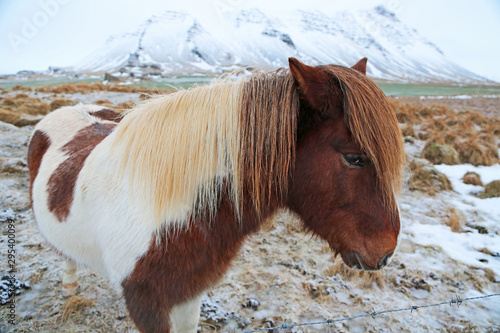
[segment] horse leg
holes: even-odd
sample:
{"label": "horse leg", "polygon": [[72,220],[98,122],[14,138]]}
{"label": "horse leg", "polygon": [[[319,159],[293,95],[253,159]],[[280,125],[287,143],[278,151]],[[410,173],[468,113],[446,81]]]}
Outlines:
{"label": "horse leg", "polygon": [[140,280],[130,277],[122,283],[125,300],[126,305],[131,318],[135,324],[138,330],[142,333],[168,333],[172,332],[169,318],[168,295],[162,295],[155,286],[150,284],[147,280]]}
{"label": "horse leg", "polygon": [[64,265],[63,271],[62,286],[62,290],[64,295],[69,296],[73,296],[77,293],[78,289],[78,284],[76,270],[77,266],[72,260],[66,259]]}
{"label": "horse leg", "polygon": [[142,281],[129,278],[122,284],[127,308],[132,319],[141,333],[188,333],[197,332],[197,329],[200,315],[202,294],[189,301],[170,307],[169,304],[170,300],[169,296],[158,292],[157,286],[151,285],[149,281]]}
{"label": "horse leg", "polygon": [[202,294],[193,299],[182,304],[177,305],[171,310],[170,315],[170,320],[172,324],[172,331],[176,333],[193,333],[197,332],[201,308],[201,304]]}

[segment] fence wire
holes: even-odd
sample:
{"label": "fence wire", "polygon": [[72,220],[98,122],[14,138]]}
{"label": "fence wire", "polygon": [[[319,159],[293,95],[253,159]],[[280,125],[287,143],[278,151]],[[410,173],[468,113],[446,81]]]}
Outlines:
{"label": "fence wire", "polygon": [[242,333],[251,333],[292,328],[306,326],[329,324],[361,318],[370,317],[374,318],[379,315],[398,312],[407,311],[412,312],[417,309],[433,307],[449,304],[451,306],[455,304],[458,308],[464,302],[498,296],[500,296],[500,293],[496,293],[482,296],[465,298],[463,299],[458,295],[454,298],[450,299],[452,300],[433,304],[413,306],[405,308],[385,310],[381,311],[374,311],[370,313],[363,314],[350,317],[346,317],[337,319],[330,319],[323,321],[304,323],[287,325],[275,326],[277,327],[264,328],[248,331]]}

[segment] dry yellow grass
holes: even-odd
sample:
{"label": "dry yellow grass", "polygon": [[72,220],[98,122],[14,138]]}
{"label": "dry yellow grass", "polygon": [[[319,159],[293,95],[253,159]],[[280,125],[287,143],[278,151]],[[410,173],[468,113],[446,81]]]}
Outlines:
{"label": "dry yellow grass", "polygon": [[3,107],[3,108],[0,109],[0,121],[11,124],[15,124],[21,118],[16,113],[9,109]]}
{"label": "dry yellow grass", "polygon": [[384,277],[383,270],[377,271],[367,271],[352,269],[347,266],[342,260],[341,258],[332,258],[333,264],[326,268],[323,274],[328,277],[336,276],[340,275],[347,280],[358,283],[360,287],[365,288],[371,288],[375,284],[380,288],[384,288]]}
{"label": "dry yellow grass", "polygon": [[500,197],[500,180],[494,180],[486,185],[485,188],[484,192],[480,193],[479,197],[483,199],[496,197]]}
{"label": "dry yellow grass", "polygon": [[51,101],[49,105],[50,106],[50,110],[53,111],[59,108],[67,106],[72,106],[76,104],[76,102],[71,100],[61,99],[55,99]]}
{"label": "dry yellow grass", "polygon": [[445,143],[452,146],[454,145],[458,138],[460,138],[461,134],[458,130],[454,129],[451,129],[445,133],[444,136],[445,137],[440,137],[444,142]]}
{"label": "dry yellow grass", "polygon": [[479,186],[483,186],[483,184],[481,180],[480,175],[475,172],[467,172],[463,177],[462,179],[463,183],[473,185]]}
{"label": "dry yellow grass", "polygon": [[[500,139],[500,117],[496,116],[488,117],[476,111],[455,112],[443,105],[425,105],[402,103],[392,99],[391,104],[395,111],[399,122],[405,125],[402,128],[405,136],[411,136],[428,142],[422,155],[434,163],[444,163],[448,164],[465,163],[476,165],[491,165],[500,162],[497,143]],[[432,144],[447,144],[458,153],[458,161],[448,160],[442,153],[442,149],[433,149]]]}
{"label": "dry yellow grass", "polygon": [[491,136],[499,136],[500,134],[500,121],[494,121],[494,120],[489,122],[483,127],[485,133]]}
{"label": "dry yellow grass", "polygon": [[17,99],[26,98],[30,97],[28,95],[23,93],[20,93],[18,94],[13,98]]}
{"label": "dry yellow grass", "polygon": [[450,125],[446,122],[450,120],[452,124],[456,119],[455,113],[447,107],[442,105],[435,105],[427,106],[416,104],[402,103],[396,100],[391,100],[391,104],[396,113],[398,119],[401,123],[405,123],[418,124],[427,123],[427,119],[442,119],[443,123],[437,126],[448,126]]}
{"label": "dry yellow grass", "polygon": [[4,106],[8,106],[17,107],[18,105],[17,101],[13,98],[8,97],[6,98],[2,101],[2,103]]}
{"label": "dry yellow grass", "polygon": [[421,160],[415,159],[417,160],[412,160],[409,164],[409,168],[411,172],[411,176],[408,184],[408,188],[413,191],[420,191],[426,193],[430,195],[434,195],[438,192],[445,190],[452,190],[452,186],[450,181],[446,176],[435,169],[432,165],[428,164],[429,162],[425,163]]}
{"label": "dry yellow grass", "polygon": [[50,85],[38,86],[34,87],[17,85],[12,88],[13,91],[23,91],[28,92],[35,91],[47,93],[61,94],[84,93],[99,91],[121,92],[126,93],[147,93],[152,95],[169,93],[174,90],[164,90],[151,87],[142,87],[114,84],[104,84],[101,82],[77,82],[75,83],[69,83],[56,86]]}
{"label": "dry yellow grass", "polygon": [[457,151],[452,147],[446,144],[439,143],[434,140],[428,140],[422,152],[422,157],[428,160],[434,164],[444,164],[453,165],[458,164],[459,160],[459,155]]}
{"label": "dry yellow grass", "polygon": [[18,127],[20,127],[30,125],[35,125],[41,119],[30,119],[22,118],[18,113],[18,112],[4,108],[0,108],[0,121],[14,125]]}
{"label": "dry yellow grass", "polygon": [[461,232],[463,225],[462,219],[461,219],[459,215],[456,211],[455,208],[450,208],[449,212],[446,219],[446,225],[450,227],[452,232],[456,232],[457,233]]}
{"label": "dry yellow grass", "polygon": [[[65,106],[72,106],[78,103],[78,101],[61,97],[61,94],[71,94],[78,93],[85,94],[98,91],[108,92],[139,93],[148,99],[159,94],[169,94],[174,90],[159,90],[155,88],[140,87],[110,84],[104,84],[100,82],[86,83],[88,82],[79,82],[55,86],[49,85],[32,87],[16,85],[11,89],[1,89],[2,94],[9,93],[9,97],[0,96],[0,121],[12,124],[19,127],[23,126],[36,124],[41,116],[45,115],[52,111]],[[112,108],[120,112],[128,110],[134,107],[137,103],[130,101],[122,102],[116,105],[106,99],[102,99],[93,103],[107,107]],[[32,97],[27,92],[53,94],[49,97],[44,97],[44,100]],[[12,92],[20,92],[13,96]]]}
{"label": "dry yellow grass", "polygon": [[127,102],[123,102],[116,105],[114,109],[118,111],[125,111],[131,109],[136,106],[136,103],[129,101]]}
{"label": "dry yellow grass", "polygon": [[114,104],[110,101],[106,99],[102,99],[100,100],[99,100],[93,103],[93,104],[105,106],[110,107],[114,106],[112,105]]}
{"label": "dry yellow grass", "polygon": [[7,109],[8,106],[10,110],[14,111],[13,107],[21,114],[36,115],[43,114],[47,114],[50,110],[49,105],[45,102],[38,98],[30,98],[23,94],[21,97],[17,96],[14,98],[5,98],[2,103],[4,105],[0,105],[3,109]]}
{"label": "dry yellow grass", "polygon": [[[48,85],[34,88],[37,91],[41,92],[61,94],[62,93],[85,93],[99,91],[121,92],[126,93],[146,93],[154,95],[159,94],[163,94],[172,92],[172,90],[159,90],[155,88],[141,87],[125,85],[113,84],[104,84],[101,82],[94,82],[90,83],[86,82],[78,82],[76,83],[71,83],[55,86]],[[28,88],[22,87],[21,90],[26,90],[30,91],[33,89],[29,87]]]}
{"label": "dry yellow grass", "polygon": [[71,296],[66,303],[64,310],[61,316],[61,322],[63,322],[67,321],[70,316],[73,315],[77,314],[85,308],[94,304],[95,300],[91,299],[86,299],[82,297],[78,296]]}
{"label": "dry yellow grass", "polygon": [[481,126],[485,124],[488,120],[488,118],[481,114],[477,112],[473,111],[468,111],[463,114],[467,117],[468,121],[469,120],[473,123],[479,126]]}
{"label": "dry yellow grass", "polygon": [[405,137],[409,136],[412,137],[416,137],[416,133],[413,126],[411,124],[407,123],[402,128],[402,135]]}
{"label": "dry yellow grass", "polygon": [[459,155],[459,159],[461,163],[468,163],[476,166],[480,165],[489,166],[494,164],[499,163],[498,149],[492,144],[479,139],[475,139],[471,138],[455,142],[454,147]]}
{"label": "dry yellow grass", "polygon": [[[42,99],[34,97],[29,97],[28,94],[20,93],[14,96],[4,97],[0,98],[0,121],[12,124],[19,127],[36,124],[40,120],[41,116],[45,115],[52,111],[65,106],[72,106],[78,103],[78,101],[58,97],[58,93],[63,92],[81,92],[79,88],[87,89],[89,93],[92,89],[88,87],[88,83],[84,85],[72,84],[61,86],[60,90],[50,86],[39,87],[35,88],[41,91],[49,91],[53,89],[57,91],[51,97]],[[107,107],[116,109],[119,111],[124,111],[135,106],[135,102],[123,102],[115,106],[111,101],[103,99],[93,103]],[[33,88],[22,87],[20,86],[12,90],[20,90],[31,91]],[[101,85],[97,85],[99,88]]]}
{"label": "dry yellow grass", "polygon": [[14,97],[8,97],[3,99],[0,103],[0,121],[12,124],[19,127],[23,126],[36,124],[40,119],[36,118],[37,116],[44,115],[50,112],[50,105],[38,98],[31,98],[24,94],[18,94]]}
{"label": "dry yellow grass", "polygon": [[450,128],[449,127],[446,121],[442,118],[436,118],[432,121],[427,122],[422,126],[422,130],[426,131],[426,132],[435,134],[438,133],[442,133],[448,130]]}
{"label": "dry yellow grass", "polygon": [[50,108],[48,104],[44,102],[40,101],[34,101],[31,103],[26,103],[18,107],[18,112],[22,114],[31,115],[45,115],[49,113],[50,112]]}

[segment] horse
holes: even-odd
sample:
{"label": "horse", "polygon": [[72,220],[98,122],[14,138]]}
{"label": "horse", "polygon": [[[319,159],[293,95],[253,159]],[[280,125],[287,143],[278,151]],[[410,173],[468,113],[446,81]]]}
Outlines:
{"label": "horse", "polygon": [[210,84],[153,98],[124,113],[120,113],[95,105],[80,105],[61,108],[47,115],[35,128],[28,149],[30,196],[35,217],[41,233],[51,246],[65,258],[63,292],[72,296],[77,290],[76,264],[85,265],[108,278],[123,296],[131,318],[140,332],[197,332],[202,296],[223,277],[246,237],[257,231],[264,221],[279,209],[286,208],[300,217],[305,230],[325,240],[351,269],[378,270],[388,264],[398,244],[400,224],[397,196],[401,186],[404,161],[403,141],[395,114],[383,92],[366,75],[367,58],[363,58],[351,68],[337,65],[309,66],[294,58],[289,58],[289,68],[244,76],[236,79],[216,80]]}

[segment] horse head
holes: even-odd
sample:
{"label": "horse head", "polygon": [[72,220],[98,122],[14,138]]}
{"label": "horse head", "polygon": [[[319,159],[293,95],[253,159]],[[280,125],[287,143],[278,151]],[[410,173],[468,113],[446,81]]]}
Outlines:
{"label": "horse head", "polygon": [[299,92],[300,104],[297,133],[296,158],[288,195],[289,207],[299,215],[308,230],[326,240],[334,252],[340,255],[348,266],[366,270],[378,270],[388,263],[396,248],[400,229],[400,219],[395,196],[400,186],[404,156],[402,140],[396,117],[384,94],[366,75],[366,57],[351,68],[333,65],[312,67],[303,64],[294,58],[289,58],[290,70]]}

